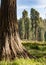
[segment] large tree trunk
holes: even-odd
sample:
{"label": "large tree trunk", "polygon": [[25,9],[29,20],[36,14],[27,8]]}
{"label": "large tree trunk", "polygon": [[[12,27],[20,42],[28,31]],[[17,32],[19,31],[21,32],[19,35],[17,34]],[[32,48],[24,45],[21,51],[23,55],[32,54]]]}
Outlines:
{"label": "large tree trunk", "polygon": [[2,58],[7,59],[13,59],[17,57],[24,57],[25,58],[29,56],[30,58],[31,56],[30,55],[26,50],[21,43],[21,41],[19,37],[18,30],[17,16],[16,13],[16,0],[1,0],[1,15],[0,28],[0,59],[4,59]]}

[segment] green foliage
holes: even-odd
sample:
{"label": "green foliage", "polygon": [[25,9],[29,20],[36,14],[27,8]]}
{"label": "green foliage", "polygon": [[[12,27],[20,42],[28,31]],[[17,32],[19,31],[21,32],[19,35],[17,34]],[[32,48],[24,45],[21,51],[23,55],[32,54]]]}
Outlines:
{"label": "green foliage", "polygon": [[21,39],[28,39],[29,40],[30,39],[31,41],[31,21],[29,17],[28,18],[28,13],[25,9],[22,13],[22,17],[19,21],[19,31]]}
{"label": "green foliage", "polygon": [[19,31],[21,39],[24,39],[25,34],[25,30],[24,19],[22,17],[19,21]]}
{"label": "green foliage", "polygon": [[31,20],[27,17],[25,20],[25,38],[29,40],[30,39],[31,41]]}
{"label": "green foliage", "polygon": [[30,16],[32,17],[30,17],[32,21],[31,26],[32,24],[32,39],[34,40],[38,40],[38,30],[39,18],[39,12],[36,10],[32,8],[31,9]]}
{"label": "green foliage", "polygon": [[33,40],[36,41],[34,40],[41,41],[46,41],[46,34],[45,36],[46,28],[46,19],[43,20],[40,16],[40,14],[36,9],[32,8],[31,7],[30,15],[30,19],[28,16],[28,11],[27,11],[24,9],[22,13],[22,17],[19,21],[19,32],[21,40],[22,39]]}
{"label": "green foliage", "polygon": [[24,11],[22,13],[22,18],[24,18],[24,19],[28,17],[28,13],[24,8]]}
{"label": "green foliage", "polygon": [[45,36],[45,42],[46,40],[46,33],[45,31],[44,38]]}
{"label": "green foliage", "polygon": [[36,20],[37,19],[38,21],[39,16],[39,12],[37,11],[33,8],[31,8],[31,13],[30,11],[31,19]]}

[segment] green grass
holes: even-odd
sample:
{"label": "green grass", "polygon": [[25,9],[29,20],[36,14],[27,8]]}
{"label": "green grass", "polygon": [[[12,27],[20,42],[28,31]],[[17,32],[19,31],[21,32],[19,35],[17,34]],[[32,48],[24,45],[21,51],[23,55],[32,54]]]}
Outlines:
{"label": "green grass", "polygon": [[45,58],[41,58],[34,60],[36,59],[26,59],[20,58],[22,59],[17,59],[11,62],[7,61],[2,61],[1,60],[0,65],[46,65],[46,59]]}
{"label": "green grass", "polygon": [[0,65],[46,65],[46,44],[40,44],[42,43],[38,44],[40,43],[35,43],[25,42],[27,43],[23,42],[22,44],[23,44],[29,53],[33,56],[38,57],[35,59],[31,58],[33,59],[26,58],[28,59],[21,58],[19,59],[16,59],[10,62],[11,61],[0,61]]}
{"label": "green grass", "polygon": [[39,45],[43,44],[44,45],[45,44],[46,46],[46,41],[31,41],[25,40],[21,40],[22,43],[26,43],[35,44],[41,44]]}
{"label": "green grass", "polygon": [[37,57],[37,58],[42,57],[46,57],[46,44],[42,44],[32,43],[34,44],[30,43],[23,43],[23,44],[30,54]]}

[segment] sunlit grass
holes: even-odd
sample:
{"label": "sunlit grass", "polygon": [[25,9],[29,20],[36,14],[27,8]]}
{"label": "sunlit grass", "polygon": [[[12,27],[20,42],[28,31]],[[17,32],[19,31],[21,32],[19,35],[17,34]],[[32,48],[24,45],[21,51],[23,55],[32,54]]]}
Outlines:
{"label": "sunlit grass", "polygon": [[46,42],[44,41],[33,41],[25,40],[21,40],[22,43],[26,43],[37,44],[46,44]]}
{"label": "sunlit grass", "polygon": [[[23,41],[25,42],[22,42],[22,43],[30,54],[33,56],[38,57],[35,59],[32,58],[32,59],[27,58],[27,59],[22,58],[18,59],[18,58],[10,62],[11,61],[4,61],[6,60],[0,61],[0,65],[46,65],[46,44],[44,42],[44,45],[42,41],[42,43],[40,42],[41,43],[37,42],[39,43],[29,41],[27,42]],[[32,43],[33,43],[33,44],[32,45]]]}
{"label": "sunlit grass", "polygon": [[46,59],[45,58],[33,59],[29,59],[19,58],[21,59],[16,59],[16,60],[9,62],[11,61],[2,61],[1,60],[0,65],[46,65]]}
{"label": "sunlit grass", "polygon": [[23,43],[25,42],[21,43],[24,45],[27,50],[32,56],[36,56],[37,58],[42,57],[46,57],[46,44],[40,44],[34,43],[32,44],[31,42]]}

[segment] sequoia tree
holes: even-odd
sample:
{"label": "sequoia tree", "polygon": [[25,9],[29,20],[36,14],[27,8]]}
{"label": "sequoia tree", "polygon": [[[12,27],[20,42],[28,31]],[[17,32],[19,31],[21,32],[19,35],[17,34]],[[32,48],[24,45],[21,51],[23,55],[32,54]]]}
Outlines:
{"label": "sequoia tree", "polygon": [[32,37],[35,39],[33,40],[38,40],[38,29],[39,25],[38,27],[39,21],[39,12],[36,10],[32,8],[31,9],[31,14],[32,26],[32,34],[33,32]]}
{"label": "sequoia tree", "polygon": [[16,0],[1,0],[1,14],[0,27],[0,59],[4,59],[2,58],[7,59],[13,59],[17,57],[22,57],[26,58],[27,57],[32,57],[30,55],[26,50],[21,43],[21,41],[19,37],[18,30],[17,16],[16,12],[17,13],[16,9],[17,11],[16,7],[17,9],[16,4]]}

